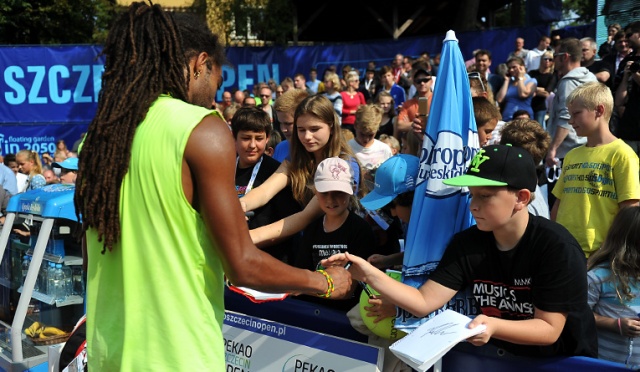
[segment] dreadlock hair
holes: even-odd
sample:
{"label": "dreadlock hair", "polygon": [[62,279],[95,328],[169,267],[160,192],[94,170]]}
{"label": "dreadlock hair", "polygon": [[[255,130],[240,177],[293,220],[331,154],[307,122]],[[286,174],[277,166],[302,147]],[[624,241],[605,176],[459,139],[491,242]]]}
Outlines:
{"label": "dreadlock hair", "polygon": [[99,241],[103,243],[103,255],[107,249],[111,250],[120,237],[119,201],[121,184],[130,164],[131,148],[136,128],[144,119],[152,103],[162,94],[168,94],[177,99],[187,101],[188,73],[185,80],[185,71],[189,71],[176,24],[170,13],[164,12],[160,6],[137,2],[130,5],[129,9],[116,20],[109,33],[103,51],[106,59],[97,111],[89,127],[79,159],[78,179],[74,202],[78,216],[82,215],[82,233],[89,228],[97,229]]}
{"label": "dreadlock hair", "polygon": [[229,64],[223,47],[220,43],[217,35],[213,34],[204,21],[198,17],[191,13],[176,13],[174,16],[181,38],[181,43],[186,60],[188,61],[197,56],[202,52],[206,52],[209,57],[206,61],[207,68],[211,69],[213,65],[220,66]]}

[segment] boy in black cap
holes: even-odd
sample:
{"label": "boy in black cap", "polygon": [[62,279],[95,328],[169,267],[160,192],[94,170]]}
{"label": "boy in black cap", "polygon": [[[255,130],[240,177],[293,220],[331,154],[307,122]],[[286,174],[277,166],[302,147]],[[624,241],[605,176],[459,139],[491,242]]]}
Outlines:
{"label": "boy in black cap", "polygon": [[490,342],[514,354],[531,356],[576,355],[595,357],[598,353],[594,319],[587,305],[587,289],[585,260],[580,247],[568,231],[558,224],[529,214],[527,208],[537,183],[534,161],[523,148],[499,145],[482,148],[473,159],[465,175],[442,181],[447,185],[468,187],[472,198],[470,209],[478,224],[455,235],[449,244],[438,266],[427,281],[418,290],[391,279],[360,258],[347,254],[334,255],[322,265],[353,263],[350,269],[353,278],[367,283],[392,302],[417,316],[422,317],[442,307],[460,290],[471,287],[481,312],[470,324],[470,329],[483,323],[487,327],[486,331],[467,340],[477,346]]}

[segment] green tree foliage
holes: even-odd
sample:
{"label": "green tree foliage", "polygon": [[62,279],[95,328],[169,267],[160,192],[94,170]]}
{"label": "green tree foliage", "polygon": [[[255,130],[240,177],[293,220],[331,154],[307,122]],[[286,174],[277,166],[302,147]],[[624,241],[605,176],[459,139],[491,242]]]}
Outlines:
{"label": "green tree foliage", "polygon": [[[597,13],[597,0],[563,0],[563,15],[565,19],[571,19],[573,24],[582,24],[589,23],[595,21]],[[578,18],[576,20],[576,14]]]}
{"label": "green tree foliage", "polygon": [[55,44],[78,43],[98,43],[102,41],[115,10],[115,0],[0,0],[0,44]]}
{"label": "green tree foliage", "polygon": [[292,39],[294,11],[292,0],[233,0],[228,3],[228,8],[224,13],[223,17],[230,26],[229,31],[235,32],[236,37],[248,40],[249,32],[259,40],[265,41],[266,43],[285,44]]}

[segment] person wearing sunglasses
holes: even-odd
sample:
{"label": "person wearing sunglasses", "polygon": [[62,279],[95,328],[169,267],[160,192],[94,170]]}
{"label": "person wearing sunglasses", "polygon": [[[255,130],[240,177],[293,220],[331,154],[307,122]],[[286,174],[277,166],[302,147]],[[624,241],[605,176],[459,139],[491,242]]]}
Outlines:
{"label": "person wearing sunglasses", "polygon": [[259,91],[260,105],[259,107],[268,114],[271,122],[272,123],[277,120],[274,114],[271,97],[272,97],[272,92],[268,85],[263,85]]}
{"label": "person wearing sunglasses", "polygon": [[76,183],[78,168],[78,158],[68,158],[63,161],[53,163],[52,167],[54,171],[54,174],[60,178],[60,183],[65,184],[74,184]]}
{"label": "person wearing sunglasses", "polygon": [[540,65],[538,69],[530,71],[529,74],[532,78],[535,78],[538,83],[536,87],[536,93],[531,102],[531,106],[534,113],[533,119],[539,123],[544,128],[546,128],[545,118],[547,111],[547,99],[554,90],[557,84],[557,76],[554,72],[554,62],[553,53],[548,51],[543,54],[540,60]]}
{"label": "person wearing sunglasses", "polygon": [[431,104],[433,80],[428,68],[425,64],[420,62],[413,65],[414,74],[413,77],[413,82],[416,87],[416,96],[403,104],[398,116],[397,123],[394,133],[395,138],[399,138],[411,130],[414,123],[418,124],[419,128],[413,129],[421,134],[424,133],[427,118],[418,118],[419,101],[420,97],[426,97],[428,110]]}
{"label": "person wearing sunglasses", "polygon": [[539,42],[536,48],[529,50],[524,60],[527,72],[530,72],[539,68],[541,60],[542,55],[547,51],[550,44],[551,40],[549,36],[544,35],[540,37]]}

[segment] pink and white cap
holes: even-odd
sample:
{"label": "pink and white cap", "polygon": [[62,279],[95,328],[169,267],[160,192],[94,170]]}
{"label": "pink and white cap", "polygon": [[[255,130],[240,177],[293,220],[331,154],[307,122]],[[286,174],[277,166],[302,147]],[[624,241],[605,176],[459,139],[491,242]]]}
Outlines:
{"label": "pink and white cap", "polygon": [[324,159],[317,167],[314,179],[314,187],[319,192],[340,191],[353,196],[354,184],[354,173],[348,162],[338,157]]}

